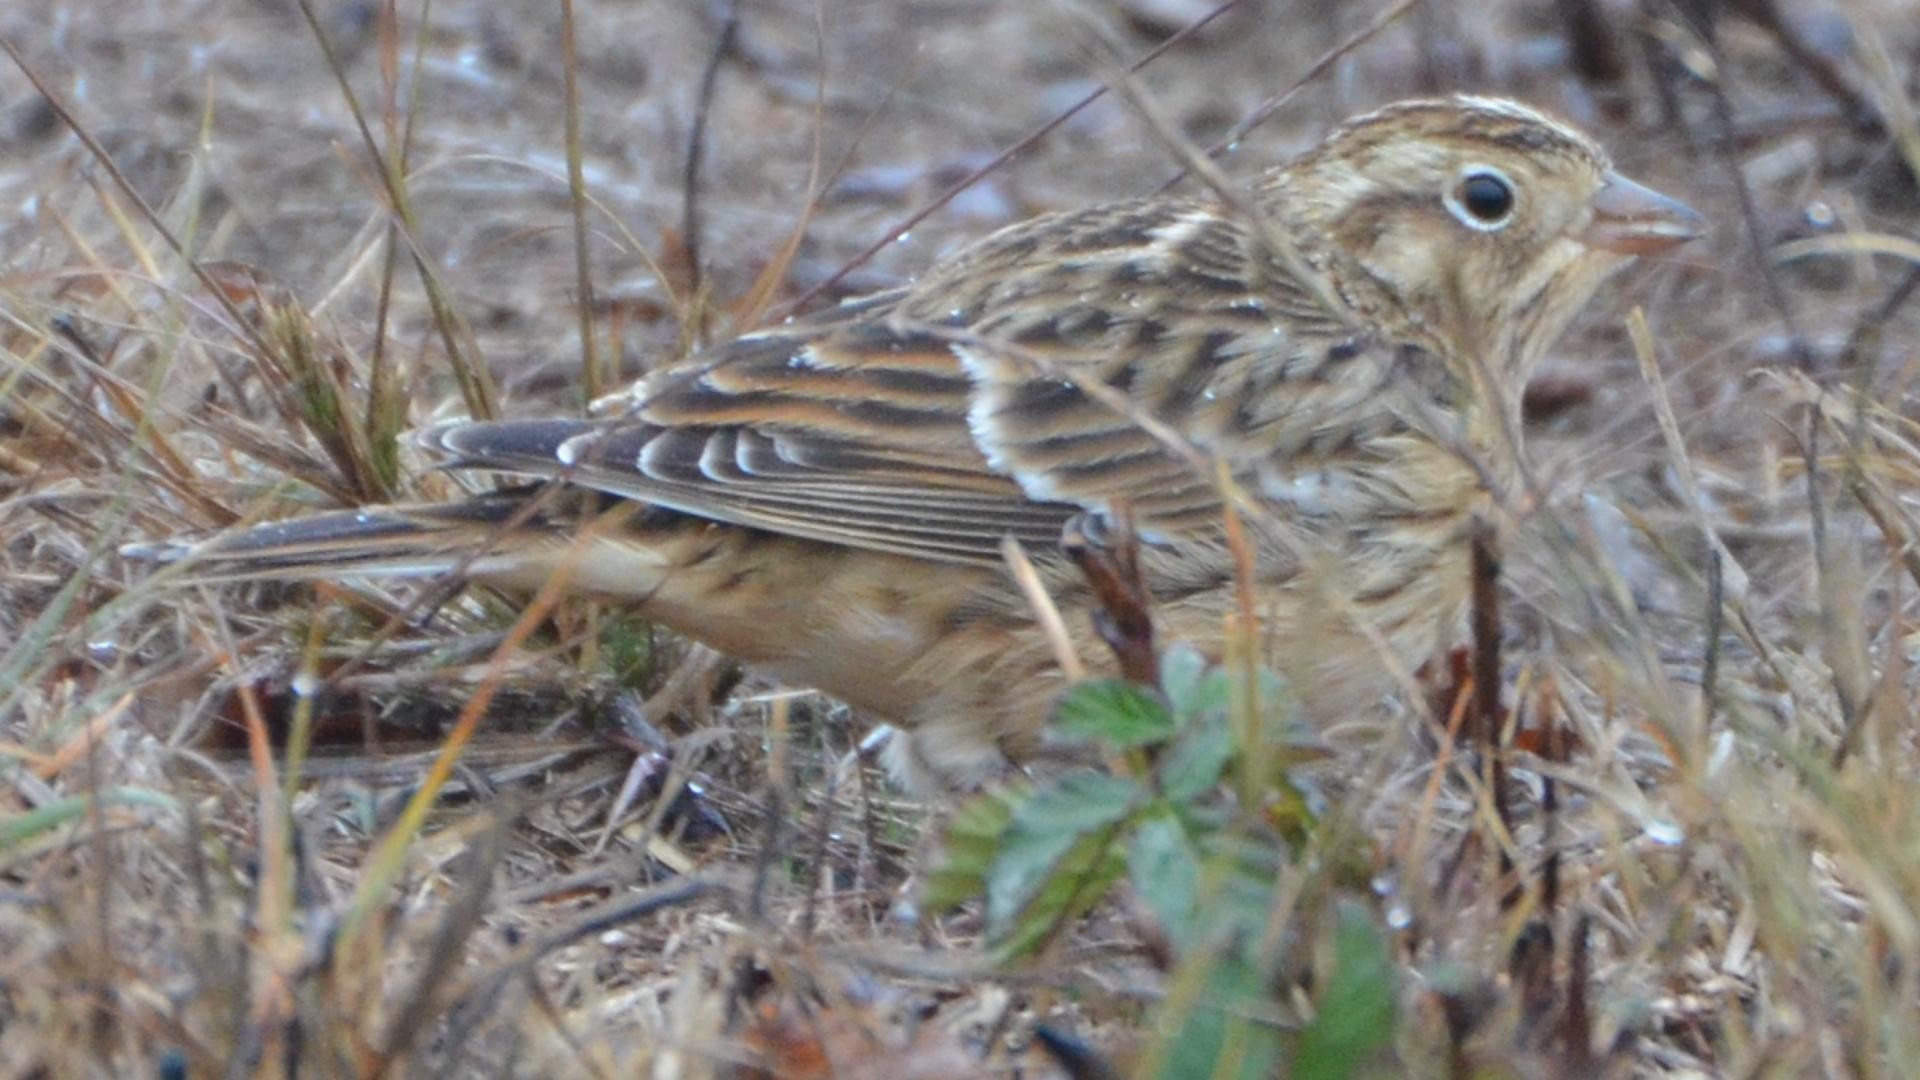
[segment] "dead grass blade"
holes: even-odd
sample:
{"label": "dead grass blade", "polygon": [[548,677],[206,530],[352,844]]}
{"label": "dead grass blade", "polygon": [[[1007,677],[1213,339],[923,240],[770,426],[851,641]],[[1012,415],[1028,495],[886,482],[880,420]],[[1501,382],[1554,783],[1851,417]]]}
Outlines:
{"label": "dead grass blade", "polygon": [[423,285],[449,364],[471,416],[487,420],[497,415],[496,394],[492,379],[469,326],[460,315],[438,267],[420,243],[417,217],[411,204],[401,147],[383,153],[368,125],[361,106],[329,38],[308,0],[299,0],[301,10],[336,79],[360,135],[369,161],[374,165],[388,205]]}

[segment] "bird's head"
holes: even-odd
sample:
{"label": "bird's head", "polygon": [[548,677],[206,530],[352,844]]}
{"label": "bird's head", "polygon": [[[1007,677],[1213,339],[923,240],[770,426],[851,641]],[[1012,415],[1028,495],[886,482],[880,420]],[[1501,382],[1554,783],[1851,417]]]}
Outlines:
{"label": "bird's head", "polygon": [[1498,98],[1458,97],[1402,102],[1350,121],[1305,155],[1277,172],[1268,188],[1293,219],[1330,251],[1328,271],[1355,299],[1382,304],[1389,319],[1397,314],[1414,340],[1424,339],[1461,358],[1476,357],[1497,375],[1519,380],[1608,275],[1638,255],[1662,251],[1701,234],[1704,221],[1685,205],[1617,174],[1603,148],[1586,134],[1525,106]]}

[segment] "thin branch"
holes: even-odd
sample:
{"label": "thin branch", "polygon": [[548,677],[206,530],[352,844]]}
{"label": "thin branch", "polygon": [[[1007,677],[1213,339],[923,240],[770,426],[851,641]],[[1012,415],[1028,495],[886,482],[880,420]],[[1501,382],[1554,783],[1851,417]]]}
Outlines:
{"label": "thin branch", "polygon": [[[1325,52],[1286,88],[1265,100],[1205,151],[1206,159],[1216,159],[1233,150],[1244,137],[1271,117],[1300,91],[1315,81],[1336,63],[1358,47],[1366,43],[1419,4],[1423,0],[1399,0],[1363,28]],[[1175,186],[1190,175],[1190,169],[1183,168],[1157,190],[1162,193]]]}
{"label": "thin branch", "polygon": [[[683,180],[682,237],[689,267],[689,295],[693,304],[696,323],[704,323],[700,299],[702,288],[701,228],[699,199],[705,152],[706,130],[722,64],[732,50],[739,26],[737,0],[730,0],[722,27],[703,74],[688,144]],[[703,339],[702,327],[695,326],[696,336]]]}
{"label": "thin branch", "polygon": [[602,394],[600,365],[597,360],[593,325],[594,293],[587,246],[585,183],[583,170],[576,30],[573,0],[561,0],[561,26],[565,108],[565,148],[574,244],[583,394],[583,409],[590,407]]}
{"label": "thin branch", "polygon": [[[782,317],[793,315],[915,227],[967,189],[1031,148],[1062,125],[1106,94],[1110,87],[1103,85],[1090,92],[1072,105],[1030,132],[954,183],[921,208],[891,228],[824,280],[806,291],[783,310]],[[1190,38],[1201,29],[1237,5],[1241,0],[1226,0],[1218,6],[1169,37],[1130,65],[1126,70],[1131,74],[1141,70],[1166,52]]]}

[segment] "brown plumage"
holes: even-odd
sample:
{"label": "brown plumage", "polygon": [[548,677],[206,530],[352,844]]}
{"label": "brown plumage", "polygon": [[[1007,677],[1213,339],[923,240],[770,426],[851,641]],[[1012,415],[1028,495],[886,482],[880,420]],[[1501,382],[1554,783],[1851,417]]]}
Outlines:
{"label": "brown plumage", "polygon": [[450,465],[556,479],[623,509],[617,524],[587,528],[574,500],[550,500],[510,528],[524,490],[443,506],[386,507],[298,520],[177,549],[218,573],[433,573],[467,562],[469,577],[511,587],[535,588],[566,563],[573,588],[636,605],[642,613],[799,684],[816,686],[911,731],[894,762],[905,776],[966,785],[1033,751],[1061,678],[1052,652],[1001,559],[1009,535],[1030,550],[1088,665],[1107,666],[1089,628],[1089,594],[1054,551],[1064,525],[1084,515],[1095,531],[1123,505],[1134,516],[1163,634],[1217,649],[1234,596],[1215,461],[1262,512],[1251,516],[1265,635],[1310,716],[1329,720],[1363,709],[1388,687],[1378,641],[1411,667],[1457,624],[1467,585],[1465,523],[1476,493],[1513,475],[1519,398],[1532,364],[1611,270],[1697,233],[1692,211],[1614,174],[1603,151],[1583,134],[1511,101],[1460,98],[1401,103],[1349,122],[1304,156],[1257,179],[1240,199],[1153,198],[1042,217],[995,233],[904,287],[737,339],[641,383],[592,418],[447,423],[419,432],[418,445]]}

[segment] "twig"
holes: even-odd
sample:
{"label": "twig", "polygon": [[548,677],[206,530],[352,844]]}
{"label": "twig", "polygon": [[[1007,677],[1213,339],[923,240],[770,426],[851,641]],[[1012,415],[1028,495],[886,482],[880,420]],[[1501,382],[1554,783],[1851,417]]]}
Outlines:
{"label": "twig", "polygon": [[[1800,372],[1811,379],[1816,373],[1817,361],[1776,267],[1768,254],[1757,201],[1742,169],[1733,144],[1733,111],[1723,79],[1724,61],[1715,51],[1715,76],[1706,81],[1718,130],[1713,141],[1738,198],[1748,243],[1752,246],[1769,302],[1788,335],[1790,351]],[[1826,507],[1821,494],[1820,439],[1824,421],[1821,401],[1816,397],[1809,408],[1802,446],[1804,476],[1809,512],[1809,523],[1823,624],[1834,626],[1836,614],[1830,610],[1832,559],[1827,533]],[[1856,721],[1858,703],[1838,675],[1837,667],[1833,684],[1843,726],[1851,728]]]}
{"label": "twig", "polygon": [[1582,914],[1576,922],[1571,937],[1564,1011],[1561,1018],[1561,1046],[1565,1063],[1572,1068],[1572,1075],[1591,1075],[1593,1071],[1592,1032],[1593,1023],[1589,1003],[1589,985],[1592,977],[1591,948],[1591,915]]}
{"label": "twig", "polygon": [[[793,315],[910,231],[921,222],[979,181],[1029,149],[1109,91],[1103,84],[954,183],[925,205],[891,228],[820,283],[810,288],[783,309],[782,317]],[[1127,72],[1137,72],[1238,4],[1241,0],[1226,0],[1218,6],[1169,37],[1132,64]]]}
{"label": "twig", "polygon": [[[1551,771],[1541,773],[1541,841],[1546,853],[1542,863],[1540,903],[1543,917],[1550,922],[1561,900],[1561,866],[1563,854],[1561,839],[1559,783]],[[1554,764],[1564,766],[1569,758],[1569,737],[1566,720],[1559,700],[1557,683],[1548,675],[1535,699],[1543,703],[1541,721],[1544,727],[1544,756]]]}
{"label": "twig", "polygon": [[831,827],[837,802],[838,771],[829,771],[826,781],[826,788],[821,794],[811,841],[812,858],[805,901],[799,927],[799,936],[803,939],[812,939],[816,927],[821,889],[821,879],[824,874],[830,882],[833,876],[829,866],[829,843],[832,837]]}
{"label": "twig", "polygon": [[[1499,582],[1501,572],[1495,525],[1485,517],[1476,513],[1471,523],[1471,626],[1472,634],[1473,730],[1471,740],[1480,756],[1482,781],[1488,793],[1497,820],[1509,835],[1514,831],[1506,798],[1505,757],[1501,729],[1501,634]],[[1514,868],[1506,845],[1500,844],[1500,875],[1504,878]]]}
{"label": "twig", "polygon": [[1719,669],[1721,661],[1725,606],[1724,566],[1721,548],[1716,546],[1708,550],[1707,577],[1707,600],[1703,649],[1704,656],[1701,680],[1702,709],[1698,736],[1703,740],[1711,729],[1714,714]]}
{"label": "twig", "polygon": [[1627,76],[1627,66],[1609,20],[1597,0],[1556,0],[1555,7],[1563,25],[1570,67],[1583,81],[1616,89]]}
{"label": "twig", "polygon": [[689,267],[689,297],[694,306],[696,339],[704,337],[701,295],[702,289],[701,228],[699,198],[705,152],[706,130],[722,64],[731,51],[739,28],[738,0],[729,0],[723,23],[703,74],[688,143],[683,179],[682,236]]}
{"label": "twig", "polygon": [[1850,84],[1831,61],[1807,41],[1799,29],[1784,17],[1776,0],[1747,0],[1741,5],[1747,17],[1769,32],[1789,58],[1804,70],[1849,114],[1856,129],[1863,133],[1875,133],[1883,128],[1881,116],[1870,101]]}
{"label": "twig", "polygon": [[[1246,135],[1265,122],[1300,91],[1317,79],[1342,58],[1377,35],[1423,0],[1399,0],[1363,28],[1325,52],[1285,89],[1265,100],[1205,151],[1205,158],[1216,159],[1235,148]],[[1162,193],[1175,186],[1190,175],[1190,171],[1184,167],[1157,190]]]}
{"label": "twig", "polygon": [[[573,0],[561,0],[562,67],[564,76],[565,122],[565,151],[575,252],[578,319],[581,348],[583,409],[601,396],[602,388],[593,327],[594,293],[587,244],[585,185],[581,134],[577,47]],[[696,120],[696,131],[702,126],[705,110],[704,104]]]}
{"label": "twig", "polygon": [[1836,364],[1840,371],[1854,371],[1865,354],[1877,351],[1886,326],[1920,287],[1920,261],[1908,264],[1907,271],[1895,288],[1879,303],[1863,314],[1851,331]]}
{"label": "twig", "polygon": [[1093,616],[1096,629],[1117,658],[1122,677],[1147,687],[1157,687],[1160,681],[1150,608],[1151,598],[1139,559],[1139,540],[1123,507],[1110,516],[1113,535],[1100,543],[1087,536],[1085,515],[1071,520],[1062,538],[1061,548],[1082,571],[1099,602]]}
{"label": "twig", "polygon": [[747,899],[747,918],[756,925],[765,925],[768,921],[766,894],[771,883],[774,864],[784,848],[787,807],[790,802],[787,756],[790,743],[790,701],[779,697],[772,704],[768,721],[768,784],[759,849],[755,857],[752,880]]}

